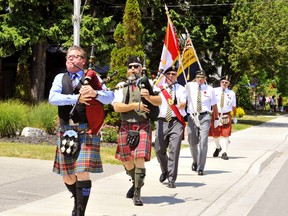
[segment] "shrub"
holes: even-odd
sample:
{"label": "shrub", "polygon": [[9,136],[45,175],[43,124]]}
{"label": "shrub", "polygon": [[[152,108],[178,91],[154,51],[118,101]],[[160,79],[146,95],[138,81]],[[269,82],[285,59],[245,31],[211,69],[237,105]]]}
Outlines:
{"label": "shrub", "polygon": [[101,130],[101,135],[103,142],[113,143],[117,143],[118,135],[118,130],[119,130],[118,126],[116,126],[104,125]]}
{"label": "shrub", "polygon": [[27,126],[28,120],[29,108],[30,107],[17,100],[7,100],[9,101],[0,102],[0,137],[7,137],[14,136],[18,133],[16,132],[21,132],[24,127]]}
{"label": "shrub", "polygon": [[241,107],[237,107],[237,112],[236,110],[237,114],[236,116],[238,117],[236,118],[241,118],[242,117],[246,114],[243,108]]}
{"label": "shrub", "polygon": [[46,132],[50,134],[54,134],[57,130],[57,126],[56,122],[57,118],[57,106],[54,106],[50,104],[47,102],[43,102],[35,106],[33,106],[30,112],[29,122],[31,127],[35,127],[46,131]]}

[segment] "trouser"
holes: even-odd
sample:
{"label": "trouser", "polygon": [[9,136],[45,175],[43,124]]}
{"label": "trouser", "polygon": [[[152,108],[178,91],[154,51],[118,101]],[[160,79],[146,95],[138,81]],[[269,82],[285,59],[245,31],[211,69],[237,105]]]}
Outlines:
{"label": "trouser", "polygon": [[188,121],[188,126],[187,130],[188,134],[188,140],[194,164],[196,162],[198,166],[198,170],[204,170],[205,167],[208,148],[208,138],[210,126],[210,116],[208,113],[199,116],[200,126],[198,129],[190,115]]}

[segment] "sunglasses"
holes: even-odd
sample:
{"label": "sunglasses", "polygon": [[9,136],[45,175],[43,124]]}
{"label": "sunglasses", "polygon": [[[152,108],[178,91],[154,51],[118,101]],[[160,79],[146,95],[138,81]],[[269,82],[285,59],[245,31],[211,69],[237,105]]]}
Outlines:
{"label": "sunglasses", "polygon": [[141,66],[139,65],[129,65],[128,68],[131,69],[134,67],[136,69],[137,69]]}
{"label": "sunglasses", "polygon": [[178,74],[176,73],[166,73],[167,76],[172,75],[172,76],[176,76]]}

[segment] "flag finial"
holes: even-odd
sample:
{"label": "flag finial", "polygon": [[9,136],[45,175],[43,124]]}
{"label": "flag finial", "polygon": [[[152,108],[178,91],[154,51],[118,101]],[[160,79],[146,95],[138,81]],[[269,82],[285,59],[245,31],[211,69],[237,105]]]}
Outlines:
{"label": "flag finial", "polygon": [[165,9],[167,16],[169,13],[168,8],[166,4],[165,5]]}

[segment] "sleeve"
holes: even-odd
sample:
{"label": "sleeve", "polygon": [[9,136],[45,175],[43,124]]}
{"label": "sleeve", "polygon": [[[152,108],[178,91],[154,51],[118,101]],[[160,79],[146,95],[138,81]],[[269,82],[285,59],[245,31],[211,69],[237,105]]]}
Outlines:
{"label": "sleeve", "polygon": [[216,103],[217,105],[217,99],[215,94],[215,90],[211,87],[211,106],[215,105]]}
{"label": "sleeve", "polygon": [[232,107],[236,107],[236,95],[233,91],[233,98],[232,103]]}
{"label": "sleeve", "polygon": [[99,90],[97,91],[98,97],[97,95],[97,100],[104,104],[108,104],[112,103],[112,102],[114,99],[114,95],[113,91]]}
{"label": "sleeve", "polygon": [[[124,98],[123,93],[123,88],[119,88],[118,90],[115,90],[114,96],[114,100],[112,101],[112,105],[116,102],[123,102],[123,96]],[[122,82],[123,83],[118,83],[117,86],[118,87],[122,86],[124,83]]]}
{"label": "sleeve", "polygon": [[79,95],[67,94],[62,94],[62,80],[64,73],[61,73],[56,76],[54,80],[51,88],[49,94],[49,96],[48,100],[50,104],[58,106],[71,105],[75,104],[78,100]]}

